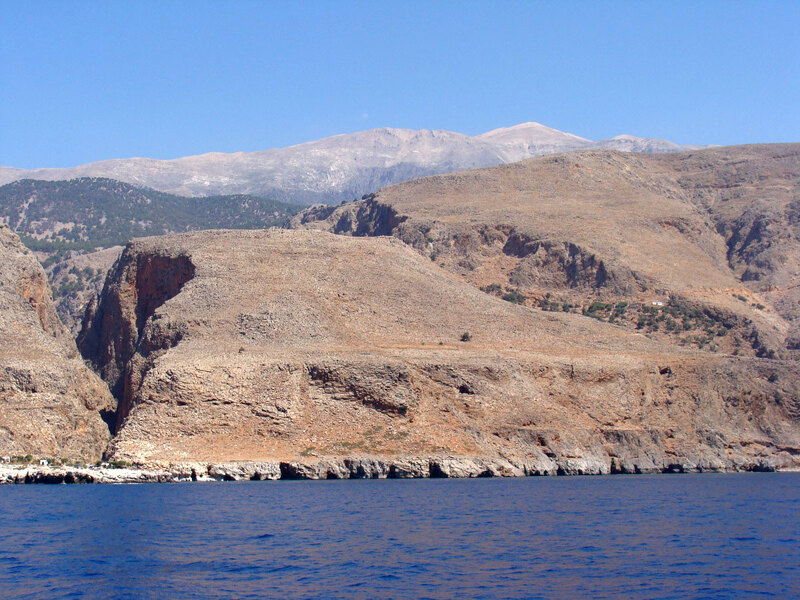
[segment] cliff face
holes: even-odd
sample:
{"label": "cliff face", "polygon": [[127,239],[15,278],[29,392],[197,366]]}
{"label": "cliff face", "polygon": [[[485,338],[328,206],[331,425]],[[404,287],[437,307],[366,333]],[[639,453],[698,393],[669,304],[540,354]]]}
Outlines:
{"label": "cliff face", "polygon": [[44,272],[34,256],[7,227],[0,226],[0,452],[4,455],[27,455],[93,460],[100,457],[110,437],[108,428],[101,418],[101,412],[113,413],[114,401],[104,383],[83,364],[72,339],[57,317]]}
{"label": "cliff face", "polygon": [[362,476],[366,473],[448,475],[629,472],[670,470],[783,468],[800,465],[800,406],[797,363],[725,356],[673,347],[579,315],[540,312],[484,294],[393,238],[353,238],[316,231],[210,231],[137,240],[127,246],[108,280],[95,313],[88,315],[78,345],[112,388],[119,404],[111,458],[146,462],[282,461],[280,476]]}
{"label": "cliff face", "polygon": [[[291,226],[357,236],[381,234],[397,237],[444,268],[497,295],[514,292],[530,306],[553,310],[583,311],[675,343],[745,355],[793,357],[800,346],[800,213],[796,191],[800,185],[800,144],[712,148],[677,154],[646,155],[591,150],[545,157],[502,166],[424,178],[393,186],[357,201],[337,207],[312,207],[294,218]],[[626,303],[616,315],[605,309],[589,311],[593,303]],[[651,303],[672,301],[669,308],[650,314]]]}

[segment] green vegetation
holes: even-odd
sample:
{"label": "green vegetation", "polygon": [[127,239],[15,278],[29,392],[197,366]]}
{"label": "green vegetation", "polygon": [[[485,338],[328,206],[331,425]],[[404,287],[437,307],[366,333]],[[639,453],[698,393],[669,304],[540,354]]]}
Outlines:
{"label": "green vegetation", "polygon": [[603,321],[607,321],[613,323],[625,317],[628,306],[628,302],[609,303],[598,301],[594,301],[588,307],[584,307],[581,312],[583,315]]}
{"label": "green vegetation", "polygon": [[546,311],[557,312],[562,310],[565,312],[569,312],[570,305],[560,302],[552,300],[552,296],[550,293],[546,293],[545,297],[538,300],[537,303],[540,309]]}
{"label": "green vegetation", "polygon": [[189,198],[155,191],[104,178],[82,178],[68,181],[48,181],[22,180],[0,187],[0,220],[6,220],[28,248],[47,255],[42,261],[53,289],[54,299],[75,299],[83,290],[99,285],[104,274],[89,267],[64,271],[64,262],[75,255],[127,243],[131,238],[214,228],[247,229],[265,228],[282,225],[303,207],[258,197],[242,195]]}
{"label": "green vegetation", "polygon": [[472,338],[471,339],[471,334],[467,331],[466,331],[460,336],[460,341],[465,342],[469,342]]}
{"label": "green vegetation", "polygon": [[509,302],[517,304],[524,304],[527,298],[517,289],[511,289],[502,295],[502,299]]}
{"label": "green vegetation", "polygon": [[[735,355],[739,355],[745,346],[750,346],[757,357],[774,358],[778,355],[775,351],[766,347],[750,321],[708,306],[694,305],[676,296],[662,303],[630,303],[626,301],[612,302],[590,299],[584,303],[574,304],[555,297],[549,292],[542,297],[533,299],[533,306],[545,311],[576,313],[601,321],[635,328],[646,334],[660,333],[672,337],[679,345],[689,345],[714,352],[720,351],[721,345]],[[510,302],[525,303],[528,298],[515,288],[504,287],[499,284],[491,284],[479,288],[484,292],[498,296]],[[761,310],[767,309],[764,305],[752,303],[751,307]],[[744,296],[733,294],[738,300],[747,301]]]}
{"label": "green vegetation", "polygon": [[[255,229],[281,225],[303,207],[253,196],[241,195],[188,198],[155,191],[104,178],[81,178],[67,181],[20,180],[0,187],[0,214],[31,250],[56,253],[72,250],[87,251],[123,244],[135,237],[214,228]],[[59,259],[48,257],[52,265]]]}
{"label": "green vegetation", "polygon": [[517,304],[524,304],[528,298],[520,292],[519,289],[506,287],[504,288],[499,284],[494,283],[479,288],[485,292],[502,298],[503,300]]}

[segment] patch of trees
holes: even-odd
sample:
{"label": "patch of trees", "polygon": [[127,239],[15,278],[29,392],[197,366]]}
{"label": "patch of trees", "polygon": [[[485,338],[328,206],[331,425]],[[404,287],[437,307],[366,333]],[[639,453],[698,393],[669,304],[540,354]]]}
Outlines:
{"label": "patch of trees", "polygon": [[87,251],[124,244],[132,238],[214,228],[247,229],[265,228],[282,225],[303,207],[265,198],[245,195],[216,196],[189,198],[155,191],[104,178],[82,178],[66,181],[21,180],[0,187],[0,214],[31,250],[56,253],[62,253],[68,250]]}

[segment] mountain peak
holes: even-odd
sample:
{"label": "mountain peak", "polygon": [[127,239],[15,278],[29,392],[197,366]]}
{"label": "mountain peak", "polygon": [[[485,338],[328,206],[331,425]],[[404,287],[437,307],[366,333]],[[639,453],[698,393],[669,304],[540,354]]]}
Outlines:
{"label": "mountain peak", "polygon": [[591,143],[587,139],[543,125],[537,122],[527,122],[508,127],[495,129],[477,136],[476,139],[498,143],[509,144],[524,143],[537,145],[541,144],[586,143]]}
{"label": "mountain peak", "polygon": [[496,129],[473,137],[441,129],[417,130],[387,127],[337,135],[297,145],[254,152],[212,153],[169,160],[143,159],[113,159],[72,168],[24,170],[0,167],[0,185],[22,178],[57,180],[88,176],[102,176],[170,193],[193,196],[245,194],[284,199],[293,198],[300,202],[338,201],[360,196],[384,186],[423,176],[519,161],[538,155],[597,147],[639,152],[672,152],[686,148],[666,141],[626,136],[596,142],[534,122],[527,122]]}

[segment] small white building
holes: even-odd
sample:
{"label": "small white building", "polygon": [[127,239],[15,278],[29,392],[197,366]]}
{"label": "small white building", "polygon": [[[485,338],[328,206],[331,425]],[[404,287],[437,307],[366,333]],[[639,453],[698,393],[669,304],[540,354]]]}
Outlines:
{"label": "small white building", "polygon": [[47,460],[45,459],[40,459],[39,461],[39,465],[42,466],[48,466],[49,464]]}
{"label": "small white building", "polygon": [[2,456],[4,457],[0,457],[0,463],[2,463],[7,464],[11,462],[11,457],[9,456]]}
{"label": "small white building", "polygon": [[654,306],[663,306],[663,302],[661,301],[652,301],[651,305],[652,304]]}

